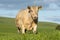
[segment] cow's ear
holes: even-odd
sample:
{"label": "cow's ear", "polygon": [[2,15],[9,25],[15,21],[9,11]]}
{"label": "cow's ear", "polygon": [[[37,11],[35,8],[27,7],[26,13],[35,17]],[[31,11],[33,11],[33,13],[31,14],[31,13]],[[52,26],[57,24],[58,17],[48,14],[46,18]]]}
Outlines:
{"label": "cow's ear", "polygon": [[29,6],[26,8],[31,9],[31,7]]}
{"label": "cow's ear", "polygon": [[29,14],[31,11],[31,7],[29,6],[27,7],[29,11],[28,10]]}
{"label": "cow's ear", "polygon": [[38,6],[38,9],[41,9],[42,7],[43,6]]}

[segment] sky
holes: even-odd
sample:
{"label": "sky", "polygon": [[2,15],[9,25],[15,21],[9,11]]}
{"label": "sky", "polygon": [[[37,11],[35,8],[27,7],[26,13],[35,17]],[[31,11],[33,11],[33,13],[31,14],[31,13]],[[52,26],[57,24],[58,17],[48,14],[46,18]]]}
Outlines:
{"label": "sky", "polygon": [[59,23],[60,25],[60,0],[0,0],[0,17],[8,17],[15,18],[17,13],[18,13],[19,10],[24,9],[28,6],[30,6],[34,5],[38,6],[42,5],[43,6],[42,10],[39,10],[38,15],[38,20],[41,21],[45,21]]}

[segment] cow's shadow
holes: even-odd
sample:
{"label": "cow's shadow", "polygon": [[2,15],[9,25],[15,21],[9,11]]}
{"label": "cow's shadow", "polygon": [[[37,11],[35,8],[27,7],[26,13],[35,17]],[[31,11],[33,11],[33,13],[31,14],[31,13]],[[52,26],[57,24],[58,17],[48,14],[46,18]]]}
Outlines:
{"label": "cow's shadow", "polygon": [[60,25],[57,25],[56,30],[60,30]]}

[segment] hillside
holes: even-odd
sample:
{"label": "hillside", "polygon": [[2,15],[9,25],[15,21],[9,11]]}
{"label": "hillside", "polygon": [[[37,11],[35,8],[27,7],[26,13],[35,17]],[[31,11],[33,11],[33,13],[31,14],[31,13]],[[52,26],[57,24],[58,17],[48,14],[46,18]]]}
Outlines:
{"label": "hillside", "polygon": [[36,35],[32,33],[32,31],[29,32],[28,30],[27,33],[25,35],[19,34],[17,33],[17,29],[15,23],[15,19],[14,18],[10,18],[0,17],[0,40],[60,40],[60,31],[58,30],[56,30],[56,28],[58,24],[49,22],[39,22],[38,25],[38,29],[37,27],[38,34],[36,34]]}

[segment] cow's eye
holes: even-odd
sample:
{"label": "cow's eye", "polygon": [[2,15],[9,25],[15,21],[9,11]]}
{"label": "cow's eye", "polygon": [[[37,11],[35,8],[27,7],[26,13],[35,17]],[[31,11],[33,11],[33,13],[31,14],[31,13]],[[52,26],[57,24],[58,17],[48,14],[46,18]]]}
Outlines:
{"label": "cow's eye", "polygon": [[29,9],[29,13],[34,11],[30,10]]}

